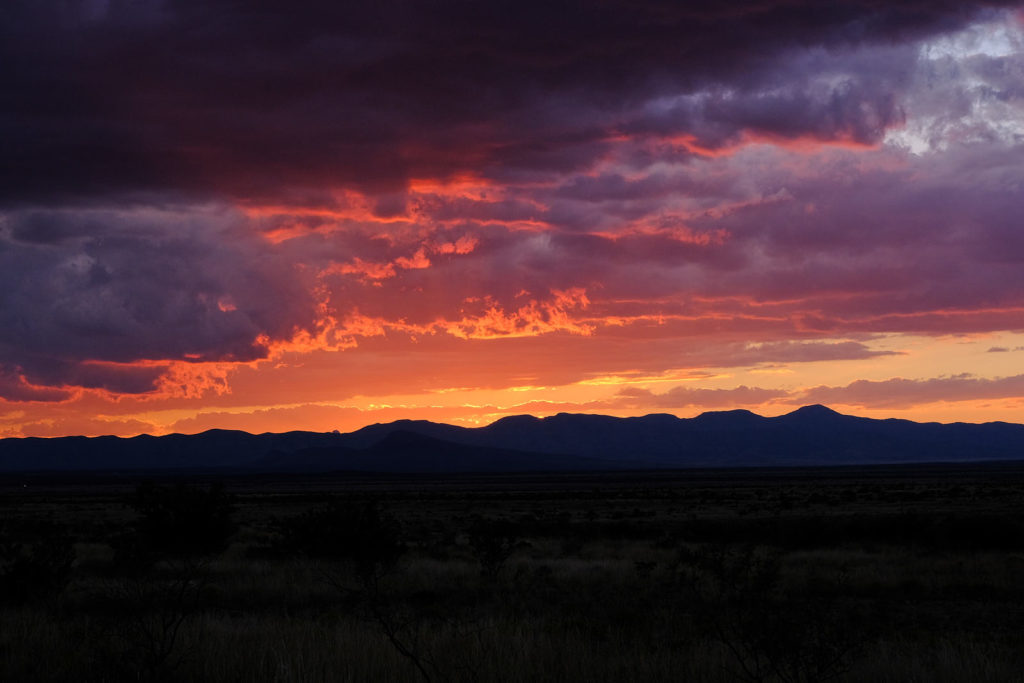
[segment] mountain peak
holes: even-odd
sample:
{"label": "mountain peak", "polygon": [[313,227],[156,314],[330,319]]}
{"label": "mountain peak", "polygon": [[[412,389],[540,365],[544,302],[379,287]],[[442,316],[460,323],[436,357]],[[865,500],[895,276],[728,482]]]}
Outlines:
{"label": "mountain peak", "polygon": [[837,412],[826,406],[819,404],[813,404],[801,407],[787,414],[786,417],[799,417],[821,419],[819,418],[842,416],[842,414]]}
{"label": "mountain peak", "polygon": [[729,416],[741,418],[758,418],[762,417],[749,410],[743,409],[734,409],[732,410],[710,411],[706,411],[697,416],[697,418],[710,418],[722,416]]}
{"label": "mountain peak", "polygon": [[487,427],[501,427],[506,428],[513,427],[522,428],[534,425],[541,419],[533,415],[523,414],[521,415],[514,415],[502,417]]}
{"label": "mountain peak", "polygon": [[715,411],[707,411],[702,413],[693,419],[694,423],[703,427],[718,429],[752,425],[765,419],[764,418],[748,410],[740,409],[735,410]]}

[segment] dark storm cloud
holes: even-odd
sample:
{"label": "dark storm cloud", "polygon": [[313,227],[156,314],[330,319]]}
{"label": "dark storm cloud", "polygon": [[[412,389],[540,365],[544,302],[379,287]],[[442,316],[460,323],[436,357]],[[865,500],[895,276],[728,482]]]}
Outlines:
{"label": "dark storm cloud", "polygon": [[682,135],[689,137],[697,147],[712,150],[742,142],[744,137],[765,138],[777,141],[804,140],[872,145],[880,141],[888,128],[904,123],[904,112],[900,102],[917,61],[917,47],[912,44],[874,44],[870,50],[851,51],[818,45],[784,52],[771,60],[771,71],[755,68],[687,93],[673,97],[666,93],[650,100],[621,128],[631,133],[648,133],[665,136]]}
{"label": "dark storm cloud", "polygon": [[167,366],[137,366],[62,359],[51,356],[38,357],[29,352],[22,356],[22,362],[19,372],[23,373],[26,382],[39,386],[67,386],[91,389],[99,389],[116,394],[145,394],[155,390],[161,377],[167,372]]}
{"label": "dark storm cloud", "polygon": [[[878,3],[873,0],[749,2],[382,2],[368,3],[168,0],[161,2],[11,0],[0,15],[1,98],[0,133],[6,144],[0,160],[0,200],[9,204],[59,200],[94,201],[105,195],[169,193],[306,200],[324,186],[353,185],[369,189],[399,188],[408,177],[441,176],[471,169],[498,177],[583,168],[606,150],[609,134],[646,131],[693,133],[706,145],[725,144],[742,130],[768,135],[872,142],[903,115],[891,91],[901,72],[898,65],[873,70],[875,81],[841,74],[827,81],[806,81],[807,59],[789,59],[793,51],[824,47],[834,51],[865,44],[889,44],[959,27],[991,3],[949,2]],[[693,101],[659,99],[705,93]]]}
{"label": "dark storm cloud", "polygon": [[16,368],[6,367],[0,364],[0,399],[22,402],[57,402],[66,400],[74,395],[72,391],[60,388],[35,386],[26,381]]}
{"label": "dark storm cloud", "polygon": [[289,262],[268,251],[250,231],[236,229],[237,218],[229,212],[139,209],[91,211],[34,211],[7,215],[0,230],[0,359],[8,374],[0,389],[15,397],[30,390],[10,377],[23,376],[31,385],[92,387],[118,393],[144,393],[153,389],[166,367],[151,366],[128,367],[115,365],[150,359],[246,361],[267,355],[257,338],[264,333],[272,339],[288,338],[299,327],[308,327],[315,316],[307,285]]}

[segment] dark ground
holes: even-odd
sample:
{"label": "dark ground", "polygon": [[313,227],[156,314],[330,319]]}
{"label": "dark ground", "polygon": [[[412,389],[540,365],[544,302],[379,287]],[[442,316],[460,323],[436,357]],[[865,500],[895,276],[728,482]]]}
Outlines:
{"label": "dark ground", "polygon": [[200,473],[162,478],[140,488],[141,475],[15,476],[0,478],[0,680],[502,680],[1024,681],[1024,463],[775,470],[715,470],[617,473],[415,476],[226,477]]}

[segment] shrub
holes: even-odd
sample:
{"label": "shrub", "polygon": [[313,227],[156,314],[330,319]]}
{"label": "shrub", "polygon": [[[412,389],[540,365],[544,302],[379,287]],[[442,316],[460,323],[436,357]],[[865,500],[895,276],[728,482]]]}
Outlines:
{"label": "shrub", "polygon": [[406,549],[401,539],[401,528],[395,519],[381,512],[376,503],[372,501],[360,504],[340,501],[334,501],[282,521],[277,525],[280,536],[279,547],[282,551],[315,559],[344,561],[351,564],[358,578],[364,581],[377,579],[392,568]]}
{"label": "shrub", "polygon": [[16,529],[7,524],[0,531],[0,601],[10,604],[26,603],[55,596],[61,593],[69,582],[75,555],[72,539],[66,528],[50,521],[45,521],[26,528]]}
{"label": "shrub", "polygon": [[864,640],[863,630],[856,616],[830,601],[809,599],[805,596],[787,595],[780,586],[780,558],[775,552],[749,547],[739,550],[714,547],[681,552],[682,573],[680,577],[695,608],[698,621],[729,651],[737,668],[733,672],[737,679],[752,681],[781,681],[785,683],[808,683],[833,679],[846,672]]}
{"label": "shrub", "polygon": [[126,503],[139,514],[130,532],[115,539],[115,563],[123,569],[137,572],[146,570],[155,562],[163,559],[194,560],[217,554],[224,551],[236,527],[231,518],[233,510],[232,500],[221,484],[216,483],[205,489],[181,483],[171,486],[158,486],[150,481],[139,485]]}
{"label": "shrub", "polygon": [[470,527],[468,531],[469,543],[480,565],[481,577],[490,580],[495,580],[505,562],[511,555],[516,546],[519,536],[519,529],[517,525],[507,520],[499,520],[477,519]]}

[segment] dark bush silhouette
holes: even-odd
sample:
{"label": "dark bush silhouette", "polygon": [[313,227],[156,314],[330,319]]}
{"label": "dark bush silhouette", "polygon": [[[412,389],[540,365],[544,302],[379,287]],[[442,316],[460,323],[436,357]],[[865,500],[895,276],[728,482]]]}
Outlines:
{"label": "dark bush silhouette", "polygon": [[107,585],[102,597],[116,617],[106,634],[108,640],[100,646],[98,667],[108,669],[113,679],[159,680],[169,678],[183,658],[180,635],[185,624],[198,610],[206,583],[208,561],[226,548],[234,531],[232,499],[218,483],[205,488],[181,483],[171,486],[161,486],[148,482],[139,485],[126,502],[138,514],[128,532],[114,539],[114,567],[117,577]]}
{"label": "dark bush silhouette", "polygon": [[[382,580],[395,566],[406,549],[402,539],[402,530],[397,520],[380,510],[375,501],[353,502],[336,500],[279,522],[279,551],[328,562],[320,568],[323,580],[352,601],[363,617],[376,624],[381,633],[399,653],[413,665],[424,681],[432,681],[430,670],[437,670],[432,660],[422,652],[417,642],[419,615],[402,610],[388,593]],[[351,570],[351,575],[330,566],[331,562],[345,563]]]}
{"label": "dark bush silhouette", "polygon": [[139,485],[127,502],[138,514],[130,532],[114,540],[115,561],[119,568],[134,573],[145,571],[156,562],[164,559],[195,560],[218,554],[226,548],[235,527],[231,517],[233,510],[232,499],[218,482],[205,489],[181,483],[171,486],[159,486],[149,481]]}
{"label": "dark bush silhouette", "polygon": [[785,594],[780,584],[780,556],[765,549],[751,548],[736,550],[715,547],[681,552],[682,579],[688,599],[696,610],[697,621],[730,651],[737,668],[733,672],[737,678],[755,682],[780,681],[787,683],[808,683],[833,679],[846,672],[864,640],[863,629],[854,614],[846,612],[830,601]]}
{"label": "dark bush silhouette", "polygon": [[502,567],[514,550],[519,538],[519,527],[514,523],[507,520],[498,520],[478,519],[472,523],[468,530],[469,543],[480,566],[481,576],[488,580],[496,579]]}
{"label": "dark bush silhouette", "polygon": [[101,639],[96,646],[94,667],[111,680],[167,680],[182,662],[186,653],[181,644],[181,635],[188,622],[200,608],[205,579],[202,565],[189,559],[174,561],[167,571],[153,576],[126,576],[110,582],[101,597],[111,617],[102,626]]}
{"label": "dark bush silhouette", "polygon": [[0,602],[11,604],[22,604],[55,596],[61,593],[69,582],[75,555],[72,538],[65,527],[50,521],[46,521],[16,530],[9,523],[0,528]]}
{"label": "dark bush silhouette", "polygon": [[375,502],[353,503],[341,501],[334,501],[282,521],[277,525],[280,536],[279,547],[283,552],[303,555],[312,559],[344,561],[351,564],[357,577],[362,581],[377,580],[394,566],[405,550],[401,537],[401,526],[391,517],[381,512]]}

